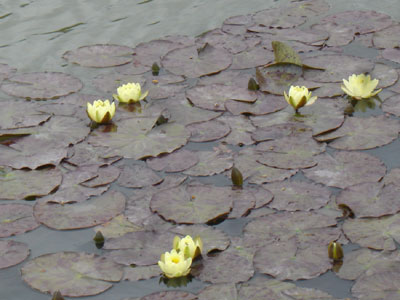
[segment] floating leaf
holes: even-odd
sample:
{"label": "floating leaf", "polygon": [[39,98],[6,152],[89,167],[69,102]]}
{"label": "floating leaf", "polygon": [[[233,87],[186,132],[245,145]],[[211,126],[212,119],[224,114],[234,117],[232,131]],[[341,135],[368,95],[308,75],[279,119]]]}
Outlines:
{"label": "floating leaf", "polygon": [[83,86],[80,80],[68,74],[55,72],[44,72],[42,73],[39,72],[35,73],[25,73],[16,75],[10,78],[1,85],[1,89],[6,93],[12,96],[28,99],[40,100],[53,99],[79,91]]}
{"label": "floating leaf", "polygon": [[396,48],[392,48],[394,49],[386,49],[382,51],[382,57],[391,61],[398,63],[400,63],[400,50]]}
{"label": "floating leaf", "polygon": [[302,66],[302,64],[301,60],[299,56],[291,47],[284,43],[279,41],[272,41],[272,45],[274,52],[275,59],[275,63],[287,63],[296,64],[294,65]]}
{"label": "floating leaf", "polygon": [[82,66],[89,67],[95,67],[99,68],[116,66],[126,64],[130,62],[133,58],[133,49],[129,47],[125,46],[106,44],[98,44],[96,45],[92,45],[80,47],[75,50],[65,52],[62,57],[68,61],[68,62],[78,64]]}
{"label": "floating leaf", "polygon": [[221,173],[228,169],[229,169],[233,166],[233,162],[232,155],[219,149],[213,151],[198,151],[197,153],[199,161],[197,164],[183,172],[184,174],[192,176],[210,176]]}
{"label": "floating leaf", "polygon": [[224,299],[237,300],[237,292],[235,284],[226,283],[226,284],[222,283],[220,284],[215,284],[205,287],[198,295],[198,299],[201,300],[219,300]]}
{"label": "floating leaf", "polygon": [[40,224],[36,222],[35,218],[33,216],[33,210],[32,206],[28,205],[20,204],[2,204],[0,207],[0,237],[9,237],[9,236],[21,234],[25,232],[33,230],[39,226]]}
{"label": "floating leaf", "polygon": [[93,228],[95,232],[99,232],[99,231],[107,238],[117,237],[122,236],[127,233],[141,230],[141,227],[138,226],[128,221],[127,217],[123,215],[118,215],[109,221],[101,225],[94,228]]}
{"label": "floating leaf", "polygon": [[178,172],[183,171],[197,164],[198,162],[198,157],[195,152],[183,149],[181,149],[169,154],[146,160],[147,165],[154,170],[158,171],[171,172]]}
{"label": "floating leaf", "polygon": [[397,37],[397,33],[398,33],[400,29],[400,24],[396,24],[394,25],[386,28],[373,34],[373,43],[376,48],[399,48],[400,46],[400,42],[398,38]]}
{"label": "floating leaf", "polygon": [[343,188],[360,183],[367,182],[377,182],[386,174],[386,168],[382,162],[376,157],[360,152],[344,152],[336,152],[333,156],[326,154],[316,157],[317,166],[309,169],[303,170],[304,175],[314,181],[329,186]]}
{"label": "floating leaf", "polygon": [[282,96],[278,96],[259,92],[257,96],[257,101],[253,103],[248,103],[237,101],[229,100],[225,102],[226,109],[234,115],[244,114],[245,115],[263,115],[272,113],[283,109],[287,106],[287,102],[283,100]]}
{"label": "floating leaf", "polygon": [[385,271],[374,273],[366,273],[358,279],[351,289],[353,295],[360,299],[378,300],[379,299],[396,299],[399,294],[400,273],[397,269],[393,271]]}
{"label": "floating leaf", "polygon": [[302,24],[306,22],[307,18],[306,16],[298,15],[293,15],[284,7],[280,8],[274,8],[263,10],[258,12],[254,15],[253,19],[255,23],[265,27],[274,28],[288,28],[295,27]]}
{"label": "floating leaf", "polygon": [[58,253],[45,254],[35,258],[24,265],[21,270],[22,278],[29,286],[42,292],[51,294],[56,291],[60,291],[62,295],[72,297],[79,297],[95,295],[99,294],[112,287],[112,282],[119,282],[123,275],[122,268],[110,260],[95,254],[91,254],[75,252],[60,252]]}
{"label": "floating leaf", "polygon": [[120,177],[118,181],[118,184],[125,187],[134,188],[141,188],[147,186],[155,185],[161,182],[163,179],[150,169],[144,166],[140,165],[133,165],[132,167],[126,166],[123,169]]}
{"label": "floating leaf", "polygon": [[188,292],[180,291],[164,291],[160,292],[156,292],[146,296],[139,298],[127,298],[123,300],[174,300],[178,299],[183,300],[195,300],[197,299],[197,295]]}
{"label": "floating leaf", "polygon": [[186,127],[191,132],[191,136],[189,141],[194,142],[207,142],[217,140],[224,137],[230,133],[231,131],[230,127],[226,124],[215,120],[204,122],[191,124]]}
{"label": "floating leaf", "polygon": [[272,52],[264,47],[260,46],[255,46],[245,51],[238,53],[233,56],[233,61],[230,69],[235,70],[248,69],[258,67],[273,62],[273,56]]}
{"label": "floating leaf", "polygon": [[162,274],[162,272],[159,266],[157,265],[152,265],[150,266],[129,266],[124,268],[124,275],[123,280],[126,280],[132,282],[142,280],[146,280],[151,278],[156,277]]}
{"label": "floating leaf", "polygon": [[27,244],[11,240],[0,240],[0,269],[7,268],[11,266],[18,264],[26,259],[29,255],[30,251]]}

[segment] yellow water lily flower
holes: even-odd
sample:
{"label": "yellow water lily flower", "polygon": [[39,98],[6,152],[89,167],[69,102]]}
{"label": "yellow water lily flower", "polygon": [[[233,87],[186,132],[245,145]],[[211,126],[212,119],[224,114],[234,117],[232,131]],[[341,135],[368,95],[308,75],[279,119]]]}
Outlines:
{"label": "yellow water lily flower", "polygon": [[128,83],[118,87],[117,91],[118,95],[114,94],[113,97],[117,100],[123,103],[127,103],[138,102],[142,100],[148,95],[148,91],[146,91],[143,95],[141,92],[141,87],[139,83]]}
{"label": "yellow water lily flower", "polygon": [[97,100],[92,103],[94,104],[88,103],[87,104],[87,114],[90,119],[95,122],[101,124],[103,124],[108,122],[114,117],[115,113],[115,103],[110,104],[110,100],[101,101],[103,100]]}
{"label": "yellow water lily flower", "polygon": [[173,243],[173,249],[184,253],[185,257],[190,257],[193,259],[199,255],[200,255],[202,251],[203,245],[202,241],[200,237],[195,237],[194,241],[191,236],[188,235],[183,238],[182,239],[177,236],[175,236]]}
{"label": "yellow water lily flower", "polygon": [[299,108],[313,104],[316,100],[317,98],[316,96],[312,97],[311,96],[312,93],[308,91],[308,89],[304,86],[300,87],[298,86],[291,86],[289,90],[289,94],[288,96],[284,90],[284,96],[286,100],[295,110],[297,112]]}
{"label": "yellow water lily flower", "polygon": [[190,267],[192,263],[192,257],[185,258],[183,252],[178,252],[174,249],[170,252],[166,252],[161,255],[160,261],[158,261],[158,265],[163,272],[166,277],[171,278],[185,276],[190,273]]}
{"label": "yellow water lily flower", "polygon": [[344,78],[343,81],[344,85],[341,85],[341,89],[348,95],[357,100],[360,100],[364,98],[369,98],[374,96],[379,93],[383,89],[380,89],[374,92],[374,90],[380,81],[376,79],[371,80],[370,75],[360,74],[358,75],[354,74],[348,77],[348,81]]}

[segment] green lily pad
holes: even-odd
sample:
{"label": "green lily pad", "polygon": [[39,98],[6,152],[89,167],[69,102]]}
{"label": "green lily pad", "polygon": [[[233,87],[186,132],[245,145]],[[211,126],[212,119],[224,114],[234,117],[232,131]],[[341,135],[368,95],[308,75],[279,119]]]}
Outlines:
{"label": "green lily pad", "polygon": [[291,47],[284,43],[279,41],[272,41],[272,45],[274,52],[275,59],[275,63],[289,63],[294,64],[300,66],[302,66],[301,58],[300,57]]}
{"label": "green lily pad", "polygon": [[309,169],[303,170],[304,175],[315,182],[322,183],[328,186],[343,188],[360,183],[367,182],[379,182],[386,172],[386,168],[382,162],[377,158],[368,154],[360,152],[349,152],[343,151],[341,152],[336,152],[333,156],[326,154],[316,157],[317,165]]}
{"label": "green lily pad", "polygon": [[171,51],[162,58],[162,64],[170,73],[177,75],[182,75],[186,77],[193,78],[201,77],[202,76],[217,73],[229,67],[232,61],[231,55],[226,49],[216,48],[206,43],[202,48],[197,48],[193,46],[175,49]]}
{"label": "green lily pad", "polygon": [[360,218],[367,217],[377,217],[394,214],[400,211],[400,204],[398,200],[398,195],[400,191],[400,187],[393,184],[384,185],[381,183],[374,183],[362,183],[348,187],[342,191],[336,199],[336,201],[339,205],[343,204],[348,206],[354,212],[355,216]]}
{"label": "green lily pad", "polygon": [[299,210],[306,211],[313,210],[324,207],[329,202],[331,193],[330,193],[329,189],[321,185],[311,183],[296,181],[285,181],[285,182],[265,184],[264,187],[273,193],[274,197],[273,201],[269,205],[269,207],[279,210],[295,211]]}
{"label": "green lily pad", "polygon": [[101,293],[112,287],[112,282],[117,282],[121,280],[123,274],[122,268],[110,260],[100,256],[93,254],[74,252],[61,252],[57,253],[45,254],[35,258],[24,265],[21,270],[22,278],[29,286],[44,293],[52,294],[59,290],[63,296],[78,297],[96,295]]}
{"label": "green lily pad", "polygon": [[400,121],[386,117],[382,115],[380,116],[374,116],[365,118],[349,117],[346,118],[342,126],[334,132],[318,136],[317,140],[327,141],[332,140],[329,144],[330,147],[342,150],[364,150],[382,146],[391,142],[397,138],[400,130]]}
{"label": "green lily pad", "polygon": [[214,84],[210,86],[197,86],[187,91],[186,96],[192,104],[200,108],[217,111],[225,111],[225,102],[229,100],[233,100],[251,103],[254,103],[257,99],[257,95],[254,91],[250,91],[246,88],[240,87],[235,87],[219,84]]}
{"label": "green lily pad", "polygon": [[133,58],[133,54],[134,52],[132,48],[126,46],[106,44],[99,44],[95,45],[92,45],[80,47],[74,50],[67,51],[63,54],[63,58],[72,63],[87,67],[95,67],[100,68],[116,66],[126,64],[130,62]]}
{"label": "green lily pad", "polygon": [[147,186],[155,185],[163,181],[163,179],[150,169],[144,166],[140,165],[133,165],[132,167],[128,166],[125,166],[122,171],[121,175],[117,183],[122,186],[132,188],[141,188]]}
{"label": "green lily pad", "polygon": [[162,153],[169,153],[182,146],[185,145],[190,135],[188,131],[182,125],[174,123],[169,123],[158,126],[152,129],[158,117],[146,117],[142,118],[138,118],[122,120],[118,123],[118,128],[117,132],[107,132],[93,131],[89,137],[88,142],[95,146],[108,147],[110,148],[103,157],[122,156],[126,158],[130,158],[139,159],[147,157],[156,156]]}
{"label": "green lily pad", "polygon": [[54,190],[61,184],[62,178],[61,172],[57,169],[48,169],[28,171],[24,170],[13,170],[0,167],[0,187],[1,193],[0,198],[10,200],[18,200],[30,197],[39,197],[47,195]]}
{"label": "green lily pad", "polygon": [[186,187],[178,187],[165,190],[155,194],[152,198],[150,204],[150,209],[162,216],[165,220],[180,223],[192,224],[193,223],[203,223],[212,222],[218,219],[226,217],[231,210],[233,205],[231,196],[229,192],[231,188],[207,186],[190,186]]}
{"label": "green lily pad", "polygon": [[378,250],[392,250],[396,249],[395,240],[398,244],[400,240],[400,215],[386,216],[378,218],[356,219],[346,219],[343,225],[343,230],[346,236],[351,242],[359,244],[360,246]]}
{"label": "green lily pad", "polygon": [[33,215],[33,210],[32,206],[28,205],[20,204],[2,204],[0,207],[0,237],[9,237],[9,236],[21,234],[25,232],[33,230],[40,225],[35,219]]}
{"label": "green lily pad", "polygon": [[229,169],[233,166],[233,159],[231,154],[219,149],[214,150],[216,151],[198,151],[197,154],[199,162],[195,165],[184,171],[183,173],[187,175],[194,176],[210,176],[221,173]]}
{"label": "green lily pad", "polygon": [[39,202],[34,206],[34,215],[37,220],[47,226],[54,229],[61,230],[84,228],[95,226],[107,222],[124,210],[126,201],[125,197],[121,192],[111,191],[100,196],[78,203],[69,203]]}
{"label": "green lily pad", "polygon": [[78,92],[83,86],[80,80],[68,74],[56,72],[38,72],[34,73],[28,73],[18,74],[11,77],[0,86],[2,90],[9,95],[26,99],[41,100],[53,99],[73,93]]}
{"label": "green lily pad", "polygon": [[30,251],[27,244],[20,242],[9,240],[0,240],[0,269],[7,268],[15,265],[25,260],[29,255]]}

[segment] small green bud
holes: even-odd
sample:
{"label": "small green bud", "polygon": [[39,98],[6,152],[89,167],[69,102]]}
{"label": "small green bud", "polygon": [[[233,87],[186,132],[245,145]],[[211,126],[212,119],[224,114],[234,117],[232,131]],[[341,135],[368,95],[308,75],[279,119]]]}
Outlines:
{"label": "small green bud", "polygon": [[243,177],[241,172],[235,167],[233,167],[231,173],[231,178],[233,185],[238,187],[242,187],[243,183]]}
{"label": "small green bud", "polygon": [[65,300],[62,295],[60,291],[56,291],[56,293],[55,291],[52,297],[52,300]]}
{"label": "small green bud", "polygon": [[154,76],[158,76],[159,74],[160,69],[159,65],[155,62],[154,64],[153,62],[152,69],[152,75]]}
{"label": "small green bud", "polygon": [[329,258],[334,260],[337,261],[342,259],[343,257],[343,250],[340,243],[333,241],[329,244],[328,248],[328,252]]}
{"label": "small green bud", "polygon": [[255,91],[259,90],[259,86],[255,80],[254,78],[250,78],[248,82],[248,89],[254,91]]}
{"label": "small green bud", "polygon": [[94,237],[93,239],[97,248],[99,249],[103,247],[105,240],[105,239],[101,231],[97,231],[97,232]]}

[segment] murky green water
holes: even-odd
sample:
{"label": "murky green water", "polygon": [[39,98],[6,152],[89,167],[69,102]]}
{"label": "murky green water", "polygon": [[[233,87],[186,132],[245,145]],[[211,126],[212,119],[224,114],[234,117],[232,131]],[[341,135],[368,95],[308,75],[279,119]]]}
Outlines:
{"label": "murky green water", "polygon": [[[134,47],[135,45],[168,35],[181,35],[196,36],[203,32],[220,26],[225,19],[231,16],[251,13],[290,1],[254,0],[201,0],[197,1],[179,0],[117,1],[45,0],[25,1],[3,0],[0,4],[0,61],[18,69],[19,72],[47,71],[60,71],[76,75],[77,77],[98,75],[106,70],[84,70],[67,64],[62,58],[62,54],[68,50],[91,44],[112,43]],[[30,259],[45,253],[64,251],[81,251],[99,253],[92,242],[93,230],[89,229],[70,231],[55,231],[42,226],[35,230],[12,238],[17,241],[22,241],[28,244],[31,250]],[[50,296],[34,291],[21,280],[19,271],[22,264],[0,271],[0,300],[28,299],[33,300],[50,299]],[[158,278],[134,283],[126,281],[118,283],[110,290],[98,296],[79,298],[96,300],[109,299],[122,299],[126,297],[139,297],[167,287],[158,284]],[[329,13],[351,9],[374,10],[388,14],[400,22],[400,13],[397,0],[374,1],[370,0],[349,1],[343,0],[331,0],[332,9]],[[314,287],[326,291],[336,297],[350,297],[351,283],[337,278],[331,271],[316,279],[298,282],[299,286]],[[394,154],[400,152],[400,142],[397,140],[387,146],[366,151],[381,159],[389,169],[400,166],[400,158]],[[225,222],[217,226],[232,235],[240,234],[242,226],[248,221],[244,219]],[[197,293],[204,285],[195,279],[186,289]],[[370,57],[376,54],[364,49],[357,55]],[[345,50],[353,54],[361,49],[349,47]],[[225,185],[226,177],[212,178]],[[0,98],[10,97],[0,92]],[[83,92],[97,93],[85,88]],[[354,246],[349,246],[344,250],[349,251]]]}

